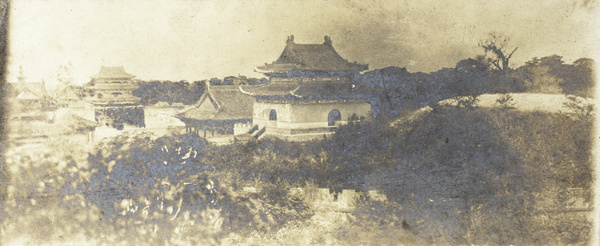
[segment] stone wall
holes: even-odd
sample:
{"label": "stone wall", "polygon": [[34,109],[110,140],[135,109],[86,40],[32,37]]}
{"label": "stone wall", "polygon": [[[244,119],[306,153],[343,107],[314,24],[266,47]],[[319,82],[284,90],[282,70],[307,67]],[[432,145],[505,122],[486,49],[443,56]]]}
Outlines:
{"label": "stone wall", "polygon": [[250,123],[237,123],[235,124],[233,129],[234,131],[234,135],[239,135],[243,134],[248,133],[253,126],[253,123],[249,122]]}
{"label": "stone wall", "polygon": [[[309,137],[306,140],[333,133],[333,129],[340,125],[347,124],[350,117],[354,115],[358,118],[371,118],[371,105],[363,101],[325,100],[303,101],[283,101],[260,102],[254,102],[253,123],[261,128],[266,127],[266,134],[275,135],[291,140]],[[332,110],[338,110],[342,117],[334,123],[336,125],[330,126],[327,118]],[[277,120],[270,120],[271,110],[275,110],[277,116]]]}

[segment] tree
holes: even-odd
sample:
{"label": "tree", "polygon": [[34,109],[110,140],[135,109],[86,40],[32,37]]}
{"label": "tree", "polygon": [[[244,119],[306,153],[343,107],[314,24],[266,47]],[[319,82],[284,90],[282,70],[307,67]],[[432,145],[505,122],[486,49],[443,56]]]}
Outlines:
{"label": "tree", "polygon": [[535,66],[531,68],[530,67],[529,71],[531,79],[527,79],[523,82],[528,92],[542,93],[553,94],[559,94],[563,92],[560,86],[563,80],[561,78],[554,76],[551,72],[551,68],[547,66]]}
{"label": "tree", "polygon": [[492,57],[487,60],[499,70],[504,71],[509,71],[509,62],[512,56],[518,47],[516,47],[508,54],[507,46],[510,39],[501,34],[491,32],[489,35],[488,39],[478,45],[483,48],[487,56],[488,52],[492,52]]}
{"label": "tree", "polygon": [[209,81],[211,85],[221,85],[223,84],[221,80],[220,79],[215,77],[216,78],[211,78]]}
{"label": "tree", "polygon": [[560,85],[562,88],[564,93],[569,94],[585,97],[593,97],[594,95],[595,73],[594,69],[595,67],[595,63],[593,59],[587,58],[580,58],[573,62],[573,66],[570,66],[571,69],[561,74],[563,77],[563,81]]}
{"label": "tree", "polygon": [[593,60],[586,58],[581,58],[577,60],[572,64],[567,64],[562,60],[562,56],[555,55],[538,58],[536,57],[527,62],[524,66],[519,67],[513,75],[516,75],[521,82],[527,92],[550,93],[562,93],[586,97],[592,97],[594,80],[593,76]]}

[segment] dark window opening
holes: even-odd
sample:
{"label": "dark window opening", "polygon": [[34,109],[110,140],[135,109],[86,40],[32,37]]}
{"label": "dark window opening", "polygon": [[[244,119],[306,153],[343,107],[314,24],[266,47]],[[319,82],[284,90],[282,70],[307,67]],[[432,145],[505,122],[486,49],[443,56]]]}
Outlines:
{"label": "dark window opening", "polygon": [[341,114],[339,110],[335,109],[331,110],[328,116],[328,126],[334,126],[336,122],[341,120]]}
{"label": "dark window opening", "polygon": [[277,115],[276,110],[272,109],[269,114],[269,120],[272,121],[276,121],[277,119]]}

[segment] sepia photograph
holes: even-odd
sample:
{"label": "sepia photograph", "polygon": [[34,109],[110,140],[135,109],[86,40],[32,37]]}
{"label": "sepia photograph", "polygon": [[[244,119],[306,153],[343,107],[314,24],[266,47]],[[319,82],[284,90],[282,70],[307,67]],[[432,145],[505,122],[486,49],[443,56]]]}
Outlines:
{"label": "sepia photograph", "polygon": [[151,1],[133,0],[0,0],[0,98],[0,245],[583,245],[600,245],[599,185],[598,181],[597,78],[600,55],[600,6],[596,0],[498,1],[456,0],[328,0]]}

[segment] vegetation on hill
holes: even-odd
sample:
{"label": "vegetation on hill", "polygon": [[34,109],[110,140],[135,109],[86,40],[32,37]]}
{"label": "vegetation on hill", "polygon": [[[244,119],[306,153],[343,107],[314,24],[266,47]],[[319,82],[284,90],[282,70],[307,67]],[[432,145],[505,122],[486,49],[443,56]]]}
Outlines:
{"label": "vegetation on hill", "polygon": [[[10,146],[6,156],[6,173],[9,180],[1,212],[6,219],[0,225],[1,244],[62,244],[66,243],[124,245],[138,244],[159,245],[263,245],[280,244],[303,245],[378,245],[382,244],[441,245],[585,245],[589,243],[592,224],[587,218],[592,188],[592,137],[595,113],[593,106],[574,96],[592,97],[594,60],[583,58],[566,65],[560,56],[537,58],[515,69],[509,67],[509,59],[517,49],[506,49],[502,37],[493,35],[491,39],[480,45],[489,55],[460,61],[454,68],[428,73],[411,73],[402,68],[390,67],[365,73],[354,78],[358,83],[383,89],[373,112],[381,112],[372,120],[353,121],[337,129],[334,135],[308,142],[290,142],[268,137],[258,141],[221,146],[212,145],[195,135],[171,135],[157,138],[148,133],[122,135],[102,141],[89,153],[78,153],[82,146],[70,146],[57,140],[35,143],[36,150],[24,152],[26,146]],[[205,82],[167,82],[140,82],[140,88],[132,93],[146,106],[160,102],[194,104],[204,92]],[[510,94],[499,96],[495,107],[478,108],[478,96],[487,93],[513,93],[517,92],[567,94],[566,111],[519,111]],[[341,211],[324,208],[310,192],[322,187],[331,191],[354,190],[362,193],[352,209]],[[229,85],[241,82],[240,77],[208,80],[211,85]],[[247,79],[248,84],[265,83],[262,79]],[[457,103],[443,104],[437,103],[450,98]],[[385,196],[371,195],[374,189]]]}
{"label": "vegetation on hill", "polygon": [[403,68],[391,67],[370,71],[355,77],[357,83],[384,89],[384,93],[379,96],[383,110],[391,117],[399,116],[442,100],[458,96],[479,95],[489,93],[517,93],[522,92],[539,93],[566,94],[584,97],[593,97],[594,77],[594,60],[587,58],[581,58],[570,64],[565,64],[561,56],[553,55],[548,57],[534,58],[521,67],[513,69],[508,68],[501,70],[495,68],[491,63],[480,57],[473,59],[466,59],[458,62],[455,68],[443,69],[430,73],[411,73]]}
{"label": "vegetation on hill", "polygon": [[[584,114],[527,113],[508,108],[485,108],[454,106],[438,106],[418,117],[390,126],[390,120],[356,122],[340,127],[336,134],[324,140],[308,142],[289,142],[267,138],[262,141],[224,146],[214,146],[195,136],[181,135],[154,138],[146,134],[119,137],[99,144],[86,162],[77,163],[71,158],[24,156],[8,160],[12,177],[8,201],[26,201],[27,204],[6,203],[15,224],[3,224],[4,237],[13,231],[24,231],[32,243],[41,240],[61,242],[67,238],[89,242],[166,244],[279,243],[318,243],[351,244],[375,242],[430,244],[584,244],[589,240],[590,222],[583,216],[567,211],[568,189],[581,188],[585,200],[591,199],[591,146],[592,116]],[[290,194],[290,188],[326,187],[338,192],[342,189],[379,190],[387,196],[387,201],[372,200],[367,195],[350,214],[324,213],[311,205],[308,197]],[[33,220],[41,228],[51,228],[48,234],[30,227]],[[251,187],[256,192],[246,192],[245,187]]]}
{"label": "vegetation on hill", "polygon": [[161,102],[167,102],[169,105],[173,103],[182,103],[188,105],[196,103],[204,91],[204,82],[198,81],[191,83],[184,81],[177,82],[165,81],[143,81],[138,83],[139,88],[133,91],[133,95],[140,98],[140,102],[144,105],[152,105]]}
{"label": "vegetation on hill", "polygon": [[[205,90],[206,81],[195,81],[191,83],[186,81],[173,82],[171,81],[142,81],[138,83],[139,88],[133,91],[133,95],[140,98],[141,103],[144,105],[153,105],[160,102],[165,102],[170,105],[174,103],[181,103],[185,105],[191,105],[197,102]],[[211,85],[234,85],[234,79],[238,79],[243,83],[249,85],[263,84],[267,82],[266,78],[259,79],[255,78],[247,78],[243,76],[239,77],[228,76],[223,79],[213,78],[208,81]]]}
{"label": "vegetation on hill", "polygon": [[[445,237],[454,244],[485,244],[491,242],[502,244],[561,244],[577,242],[584,243],[589,239],[590,225],[585,217],[574,220],[557,219],[566,209],[567,188],[582,188],[588,201],[591,197],[591,139],[586,135],[592,133],[592,117],[581,119],[559,114],[518,112],[513,110],[491,109],[462,110],[434,109],[431,114],[410,123],[411,126],[398,126],[403,130],[397,139],[405,144],[395,152],[398,159],[407,164],[380,173],[374,177],[387,177],[391,180],[403,180],[405,185],[393,186],[382,186],[388,195],[397,194],[403,208],[413,209],[415,225],[440,232],[439,237]],[[433,211],[422,218],[422,210]],[[419,224],[419,217],[429,222]],[[545,221],[541,218],[553,218],[555,221]],[[431,228],[433,222],[439,225]],[[461,235],[452,238],[447,235]]]}

